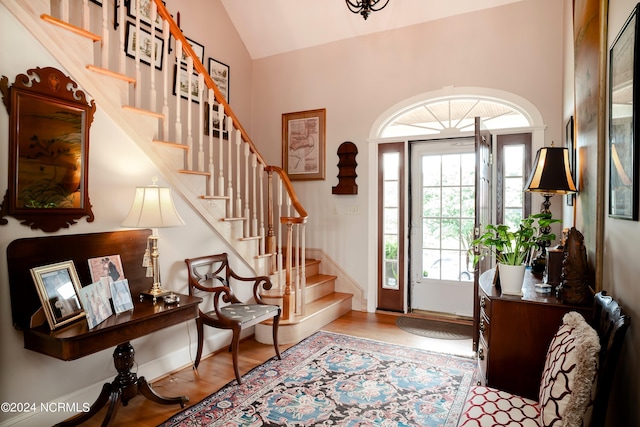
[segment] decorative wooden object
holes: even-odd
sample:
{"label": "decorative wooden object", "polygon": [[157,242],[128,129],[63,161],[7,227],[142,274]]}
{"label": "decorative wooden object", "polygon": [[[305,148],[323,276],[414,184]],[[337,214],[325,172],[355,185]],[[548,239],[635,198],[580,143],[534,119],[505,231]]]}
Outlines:
{"label": "decorative wooden object", "polygon": [[8,189],[0,209],[0,224],[7,224],[8,220],[3,217],[8,215],[20,220],[22,224],[48,232],[53,232],[76,223],[77,219],[87,216],[90,223],[94,218],[89,200],[88,186],[89,131],[96,108],[94,101],[88,102],[84,93],[72,79],[53,67],[31,69],[17,76],[13,85],[9,87],[7,77],[1,76],[0,85],[4,103],[10,115],[9,130],[9,146]]}
{"label": "decorative wooden object", "polygon": [[589,269],[587,259],[586,248],[584,244],[584,236],[573,226],[568,233],[566,242],[564,246],[564,255],[561,278],[560,284],[557,289],[557,296],[567,304],[587,305],[592,303],[592,293],[589,284]]}
{"label": "decorative wooden object", "polygon": [[356,183],[357,176],[356,171],[357,164],[356,159],[358,152],[356,145],[352,142],[346,141],[340,145],[337,151],[339,162],[338,164],[339,172],[337,176],[339,181],[338,185],[332,188],[332,194],[345,195],[354,195],[358,193],[358,187]]}

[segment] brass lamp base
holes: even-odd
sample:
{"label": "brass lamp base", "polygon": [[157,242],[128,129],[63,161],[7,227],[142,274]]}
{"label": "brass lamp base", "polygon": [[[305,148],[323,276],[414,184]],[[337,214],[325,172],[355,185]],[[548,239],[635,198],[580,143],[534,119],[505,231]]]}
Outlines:
{"label": "brass lamp base", "polygon": [[140,301],[142,301],[147,297],[152,299],[154,304],[155,304],[158,298],[162,298],[168,295],[172,294],[172,291],[168,291],[163,289],[159,286],[154,285],[148,292],[144,292],[140,293]]}

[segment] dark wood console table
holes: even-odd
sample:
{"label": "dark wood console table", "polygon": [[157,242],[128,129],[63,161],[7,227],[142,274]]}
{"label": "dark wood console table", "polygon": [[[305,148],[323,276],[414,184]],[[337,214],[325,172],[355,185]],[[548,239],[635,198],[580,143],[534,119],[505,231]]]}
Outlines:
{"label": "dark wood console table", "polygon": [[[81,413],[57,425],[62,426],[75,426],[94,416],[108,403],[109,407],[102,426],[110,425],[120,404],[127,405],[128,401],[139,394],[159,404],[180,404],[182,408],[188,400],[186,396],[164,397],[155,393],[143,377],[139,377],[131,371],[134,361],[134,350],[129,341],[148,334],[198,317],[198,308],[201,298],[181,295],[179,304],[154,303],[150,300],[139,301],[138,295],[150,288],[152,279],[147,277],[141,263],[150,229],[117,232],[59,236],[16,240],[9,245],[7,252],[14,326],[23,331],[25,348],[67,361],[76,359],[116,346],[113,356],[117,375],[111,383],[105,383],[97,399],[86,413]],[[82,285],[90,284],[90,274],[86,259],[113,254],[120,254],[125,275],[129,281],[134,304],[134,310],[111,316],[90,331],[85,318],[60,329],[50,330],[47,323],[32,327],[30,323],[31,315],[39,309],[40,303],[30,272],[30,268],[66,260],[73,260]]]}
{"label": "dark wood console table", "polygon": [[522,296],[502,295],[499,288],[493,285],[495,268],[483,273],[479,278],[480,292],[480,324],[478,353],[479,381],[481,385],[486,385],[537,400],[540,381],[549,344],[561,324],[563,315],[570,311],[578,311],[588,320],[592,318],[593,306],[579,306],[564,304],[552,294],[540,294],[535,292],[535,284],[541,282],[527,269]]}

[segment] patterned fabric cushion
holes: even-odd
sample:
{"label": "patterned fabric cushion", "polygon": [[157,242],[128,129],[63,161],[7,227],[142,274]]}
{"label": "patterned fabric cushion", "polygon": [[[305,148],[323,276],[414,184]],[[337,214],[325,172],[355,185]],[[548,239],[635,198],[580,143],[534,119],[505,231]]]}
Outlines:
{"label": "patterned fabric cushion", "polygon": [[226,316],[241,321],[242,324],[256,320],[262,321],[265,318],[273,317],[274,313],[278,310],[278,307],[273,305],[249,304],[232,304],[221,308],[220,311]]}
{"label": "patterned fabric cushion", "polygon": [[514,427],[518,426],[531,427],[539,427],[539,408],[535,401],[492,388],[481,386],[475,386],[470,389],[458,426],[471,427],[482,427],[497,426]]}
{"label": "patterned fabric cushion", "polygon": [[599,338],[596,331],[588,325],[584,318],[578,312],[568,312],[563,318],[563,324],[552,340],[548,351],[542,377],[539,395],[539,403],[541,411],[541,425],[548,427],[590,425],[590,419],[582,420],[586,413],[590,416],[591,411],[586,411],[591,402],[591,392],[596,378],[598,355],[600,348]]}

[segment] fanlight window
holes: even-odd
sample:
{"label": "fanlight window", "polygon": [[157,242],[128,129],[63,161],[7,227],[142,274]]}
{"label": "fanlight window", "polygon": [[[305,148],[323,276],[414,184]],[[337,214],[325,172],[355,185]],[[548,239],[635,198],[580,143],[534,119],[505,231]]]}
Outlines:
{"label": "fanlight window", "polygon": [[509,128],[531,127],[531,122],[525,114],[515,106],[492,99],[486,99],[475,97],[458,97],[460,98],[434,99],[410,107],[394,115],[382,129],[381,137],[397,137],[417,135],[428,135],[446,133],[472,132],[474,127],[474,118],[478,116],[482,118],[485,125],[489,130]]}

